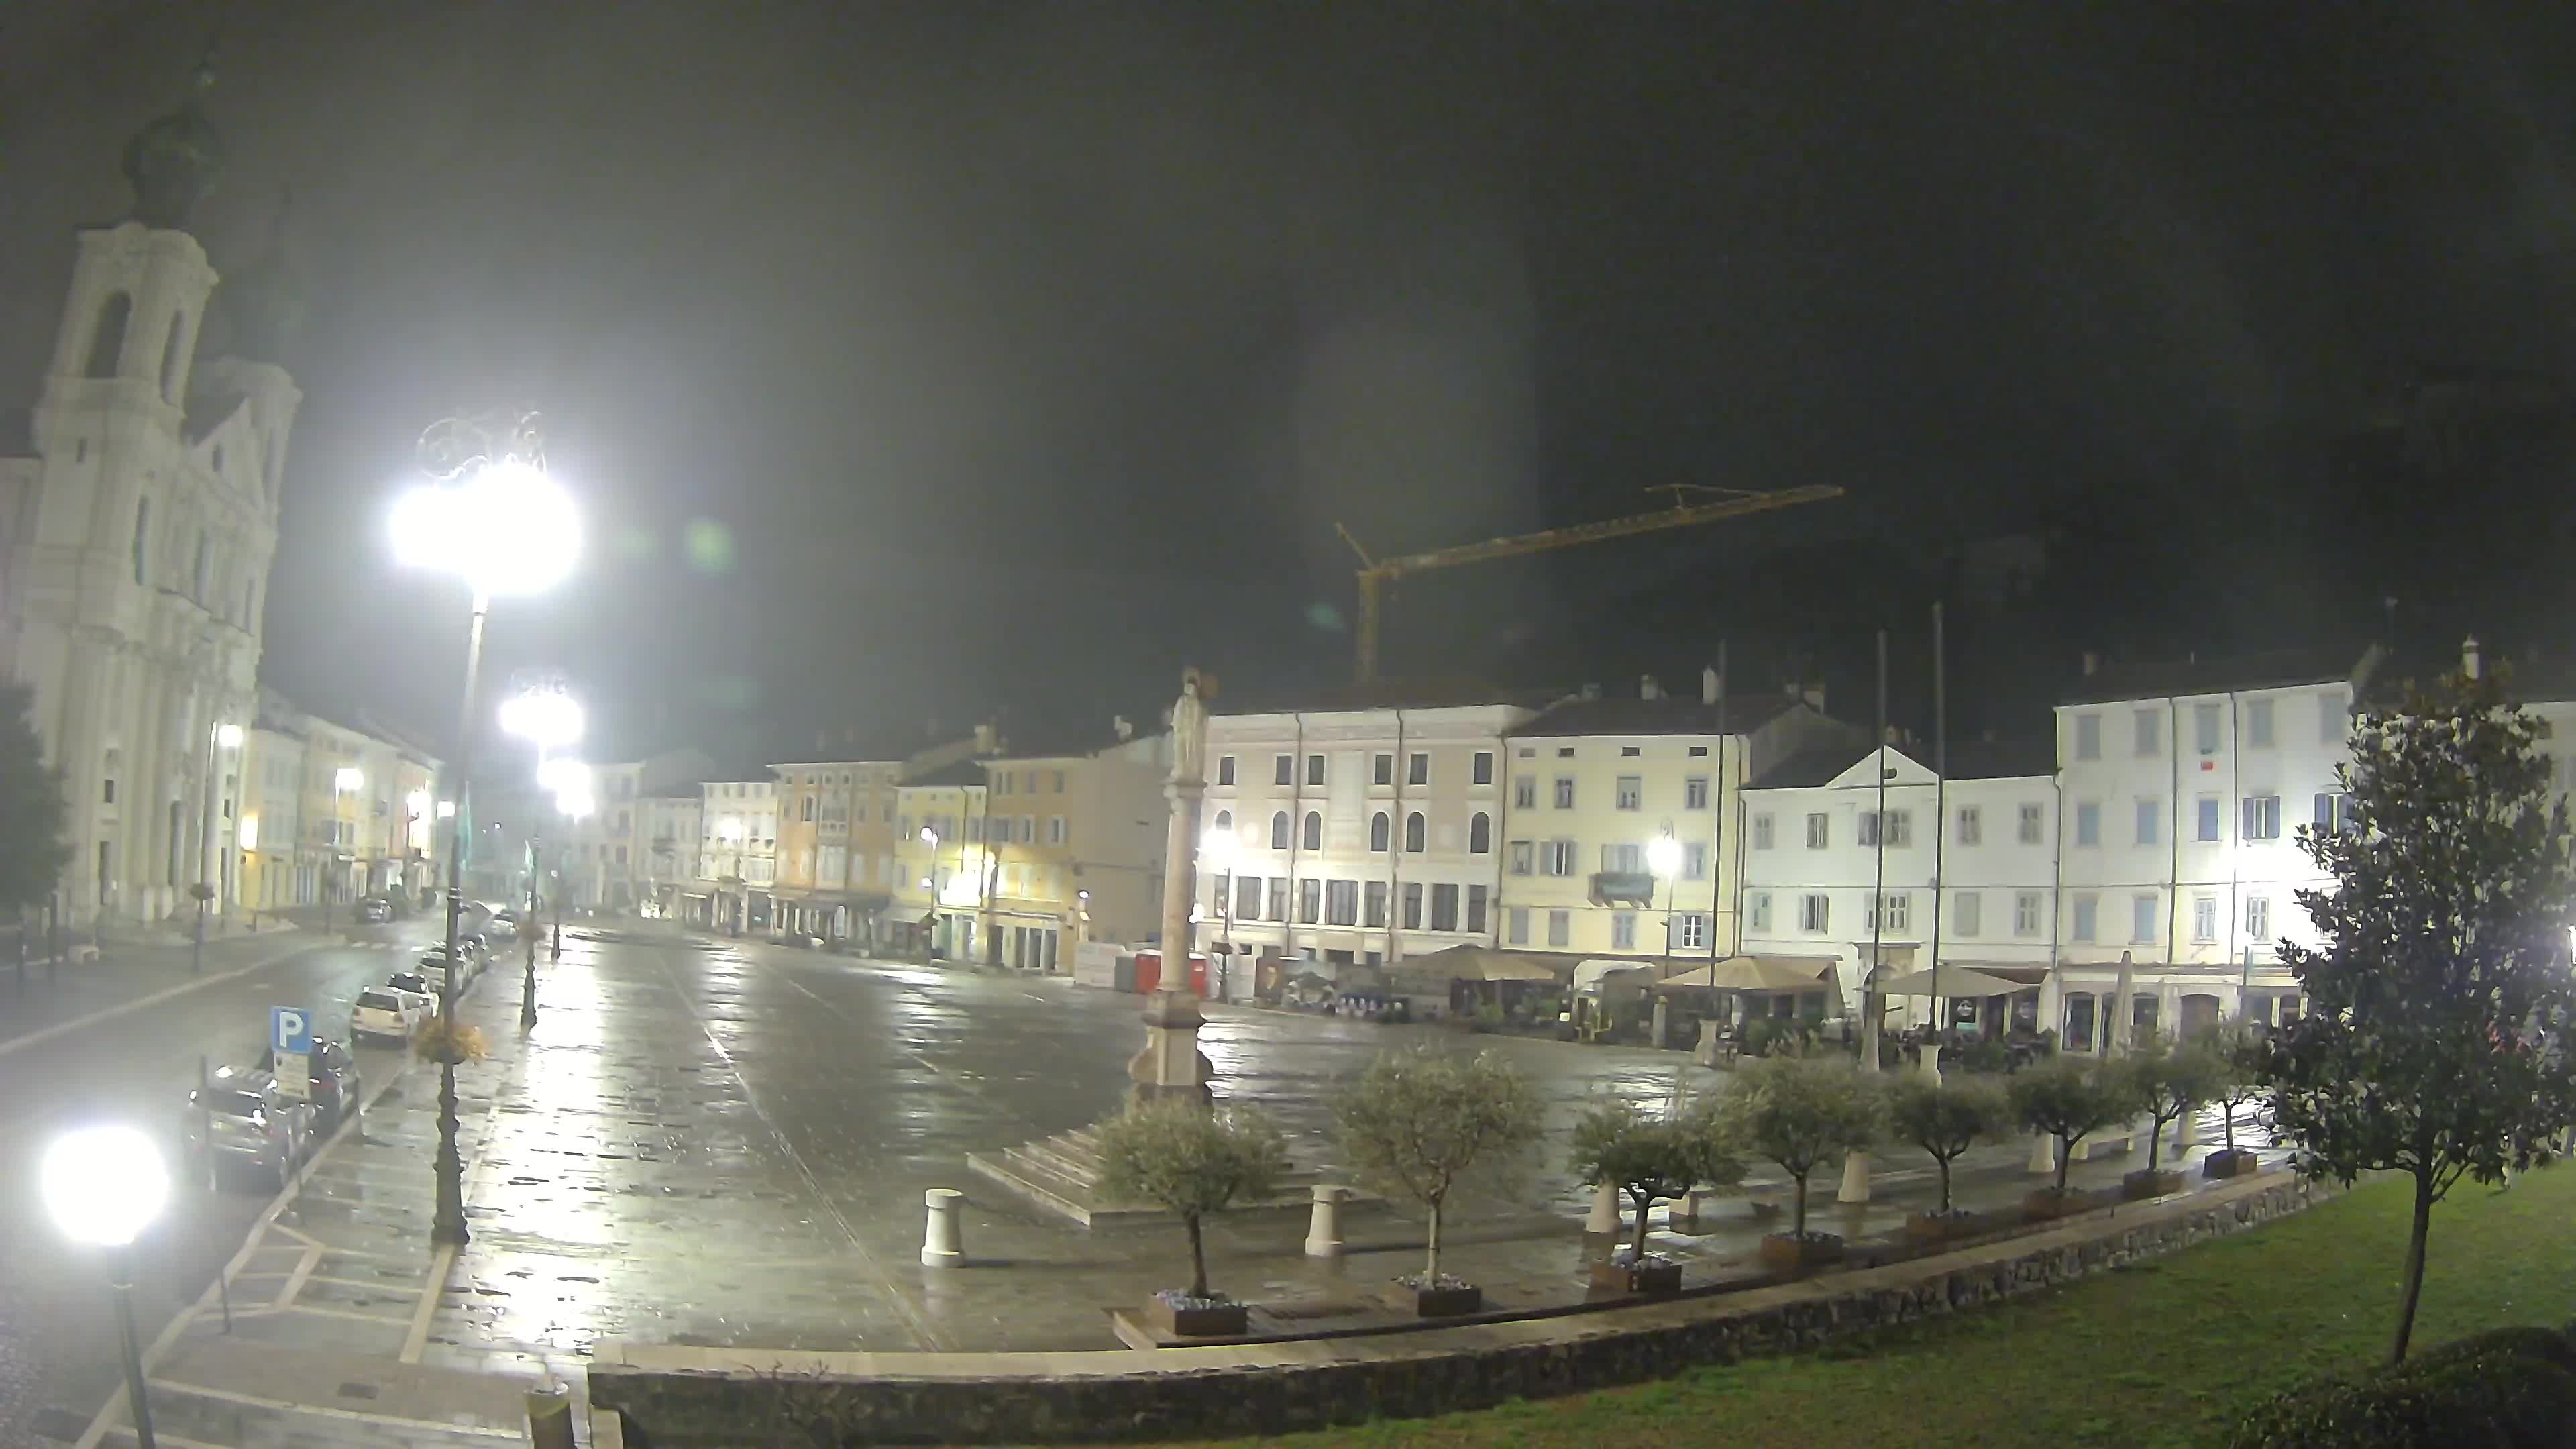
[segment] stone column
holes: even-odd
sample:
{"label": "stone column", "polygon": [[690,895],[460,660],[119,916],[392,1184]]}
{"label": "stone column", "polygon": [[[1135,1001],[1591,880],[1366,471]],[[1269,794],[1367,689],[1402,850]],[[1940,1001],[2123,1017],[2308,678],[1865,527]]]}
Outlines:
{"label": "stone column", "polygon": [[1196,891],[1196,848],[1201,800],[1204,794],[1205,711],[1200,699],[1200,676],[1194,668],[1185,673],[1183,692],[1172,711],[1173,761],[1165,792],[1169,803],[1161,924],[1161,978],[1142,1017],[1147,1029],[1147,1045],[1128,1063],[1134,1094],[1140,1100],[1162,1096],[1180,1096],[1206,1102],[1212,1066],[1197,1048],[1197,1032],[1203,1021],[1198,997],[1190,988],[1191,910]]}
{"label": "stone column", "polygon": [[1667,1045],[1669,1024],[1669,1001],[1659,994],[1653,1003],[1651,1021],[1651,1045],[1659,1050]]}

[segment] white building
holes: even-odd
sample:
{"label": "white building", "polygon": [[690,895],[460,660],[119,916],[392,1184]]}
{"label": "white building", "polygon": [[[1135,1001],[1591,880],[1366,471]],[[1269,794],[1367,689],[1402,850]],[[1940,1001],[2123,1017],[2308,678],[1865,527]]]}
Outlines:
{"label": "white building", "polygon": [[719,928],[767,930],[772,920],[778,826],[778,785],[773,775],[754,778],[710,779],[701,783],[701,826],[698,894],[708,900],[706,923]]}
{"label": "white building", "polygon": [[622,915],[636,914],[652,896],[655,879],[654,842],[645,801],[694,784],[711,765],[707,757],[695,748],[683,748],[638,759],[591,766],[594,814],[572,824],[563,843],[569,847],[568,903],[582,909]]}
{"label": "white building", "polygon": [[[236,847],[223,816],[210,755],[223,727],[252,725],[265,593],[276,541],[286,442],[301,394],[281,368],[239,356],[197,360],[197,343],[218,279],[199,243],[184,230],[190,205],[211,181],[212,136],[193,101],[146,127],[127,148],[126,171],[138,194],[130,219],[82,232],[61,321],[23,444],[0,436],[0,672],[31,688],[33,723],[66,788],[71,856],[58,898],[71,921],[160,919],[180,911],[196,881],[217,879]],[[260,325],[258,273],[247,269],[223,298],[237,338],[253,351],[275,335]]]}
{"label": "white building", "polygon": [[[1920,747],[1825,747],[1796,755],[1762,774],[1745,793],[1744,952],[1759,956],[1835,964],[1844,1002],[1857,1009],[1874,949],[1888,981],[1939,963],[2038,988],[2055,962],[2057,793],[2049,747],[1964,742],[1948,748],[1946,784],[1925,761],[1934,752]],[[1986,1028],[2039,1029],[2041,992],[1959,1002]],[[1888,1003],[1888,1023],[1901,1029],[1930,1015],[1929,999],[1897,997]]]}
{"label": "white building", "polygon": [[642,908],[656,917],[677,915],[680,896],[699,879],[703,829],[703,795],[700,786],[692,785],[640,796],[637,801],[644,866]]}

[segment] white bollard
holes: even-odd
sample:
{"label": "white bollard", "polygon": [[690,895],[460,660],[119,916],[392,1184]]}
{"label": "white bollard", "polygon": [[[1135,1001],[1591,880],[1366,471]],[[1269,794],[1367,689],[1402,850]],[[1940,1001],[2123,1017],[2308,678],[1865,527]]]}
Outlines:
{"label": "white bollard", "polygon": [[1870,1199],[1870,1182],[1869,1161],[1865,1152],[1853,1151],[1846,1154],[1842,1179],[1836,1201],[1845,1204],[1867,1203]]}
{"label": "white bollard", "polygon": [[1616,1186],[1605,1183],[1596,1188],[1592,1205],[1584,1227],[1586,1234],[1609,1236],[1618,1234],[1621,1226],[1621,1214]]}
{"label": "white bollard", "polygon": [[956,1189],[935,1188],[926,1190],[924,1196],[927,1213],[925,1236],[919,1259],[923,1266],[937,1268],[957,1267],[963,1263],[962,1241],[957,1211],[964,1194]]}
{"label": "white bollard", "polygon": [[2029,1172],[2053,1177],[2057,1169],[2055,1139],[2044,1133],[2034,1133],[2032,1151],[2027,1166]]}
{"label": "white bollard", "polygon": [[1338,1208],[1350,1195],[1350,1189],[1336,1185],[1316,1184],[1310,1187],[1311,1202],[1309,1231],[1304,1243],[1304,1254],[1309,1257],[1328,1258],[1341,1255],[1345,1246],[1338,1227]]}
{"label": "white bollard", "polygon": [[2197,1109],[2184,1111],[2176,1121],[2172,1147],[2177,1154],[2195,1145],[2197,1140]]}

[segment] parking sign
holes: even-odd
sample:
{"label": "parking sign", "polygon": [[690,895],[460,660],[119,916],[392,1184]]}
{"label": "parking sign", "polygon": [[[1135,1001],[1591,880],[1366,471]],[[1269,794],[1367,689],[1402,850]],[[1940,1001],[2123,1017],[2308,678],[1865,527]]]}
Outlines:
{"label": "parking sign", "polygon": [[279,1056],[308,1054],[313,1045],[311,1012],[303,1008],[278,1006],[272,1008],[271,1049]]}

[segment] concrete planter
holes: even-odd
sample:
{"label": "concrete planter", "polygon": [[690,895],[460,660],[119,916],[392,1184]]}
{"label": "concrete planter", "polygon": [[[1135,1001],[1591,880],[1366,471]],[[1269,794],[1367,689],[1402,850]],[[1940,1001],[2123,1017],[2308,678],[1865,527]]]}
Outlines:
{"label": "concrete planter", "polygon": [[2073,1190],[2061,1195],[2053,1187],[2035,1190],[2025,1195],[2023,1202],[2023,1216],[2028,1221],[2037,1222],[2051,1221],[2085,1211],[2091,1204],[2085,1194]]}
{"label": "concrete planter", "polygon": [[1945,1214],[1938,1212],[1918,1212],[1908,1215],[1903,1232],[1909,1241],[1920,1243],[1937,1243],[1968,1234],[1976,1220],[1973,1215],[1961,1210]]}
{"label": "concrete planter", "polygon": [[2122,1181],[2123,1195],[2130,1200],[2142,1200],[2181,1192],[2183,1185],[2183,1174],[2177,1170],[2160,1168],[2152,1170],[2140,1169],[2124,1174]]}
{"label": "concrete planter", "polygon": [[1839,1235],[1811,1232],[1802,1237],[1790,1234],[1770,1234],[1761,1239],[1758,1256],[1765,1268],[1777,1274],[1793,1274],[1842,1261],[1845,1255],[1845,1242]]}
{"label": "concrete planter", "polygon": [[1594,1290],[1633,1296],[1661,1296],[1677,1293],[1681,1287],[1682,1273],[1680,1262],[1651,1258],[1639,1263],[1599,1262],[1590,1267],[1590,1281]]}
{"label": "concrete planter", "polygon": [[1482,1289],[1474,1284],[1452,1284],[1444,1286],[1410,1287],[1400,1282],[1388,1287],[1383,1299],[1399,1312],[1410,1312],[1421,1318],[1451,1317],[1476,1313],[1482,1310]]}
{"label": "concrete planter", "polygon": [[2259,1159],[2253,1152],[2241,1149],[2233,1150],[2222,1149],[2211,1153],[2204,1159],[2203,1174],[2210,1178],[2231,1178],[2250,1174],[2260,1169]]}
{"label": "concrete planter", "polygon": [[1180,1307],[1159,1296],[1147,1300],[1143,1313],[1149,1323],[1172,1335],[1188,1337],[1240,1337],[1248,1332],[1248,1311],[1245,1305],[1233,1303]]}

